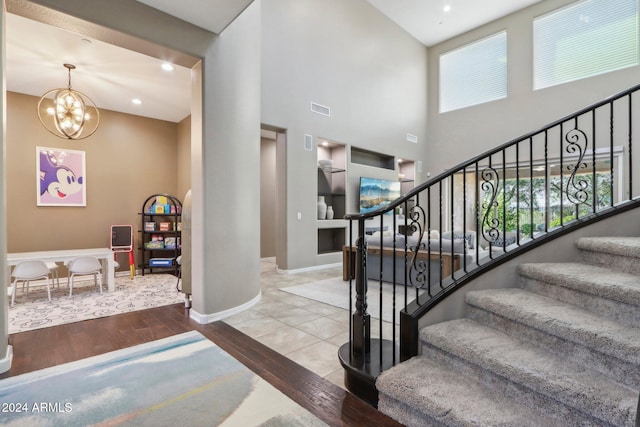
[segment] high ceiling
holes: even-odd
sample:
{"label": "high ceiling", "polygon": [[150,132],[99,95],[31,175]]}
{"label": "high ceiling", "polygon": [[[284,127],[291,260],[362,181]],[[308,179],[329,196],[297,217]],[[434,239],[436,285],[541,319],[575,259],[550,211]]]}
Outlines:
{"label": "high ceiling", "polygon": [[[173,72],[164,71],[161,67],[163,61],[106,43],[9,13],[6,22],[7,45],[6,52],[7,61],[6,72],[7,90],[39,97],[51,89],[67,87],[68,75],[63,63],[70,63],[77,67],[71,74],[72,87],[90,97],[99,108],[175,122],[179,121],[190,114],[190,69],[174,66]],[[136,98],[143,102],[138,105],[131,101]]]}
{"label": "high ceiling", "polygon": [[[62,63],[73,63],[77,68],[71,75],[73,88],[90,96],[100,108],[164,120],[178,122],[190,114],[190,69],[175,65],[172,72],[161,69],[162,60],[148,56],[13,14],[8,14],[6,23],[7,45],[7,90],[39,97],[49,90],[67,86],[67,72]],[[481,2],[477,0],[366,0],[427,46],[435,44],[535,3],[541,0],[488,0]],[[179,2],[172,0],[137,0],[140,2],[215,33],[221,33],[253,0],[186,0]],[[448,12],[443,11],[447,1],[452,9]],[[132,99],[139,99],[141,104],[133,104]]]}
{"label": "high ceiling", "polygon": [[399,0],[366,0],[426,46],[431,46],[532,5],[543,0]]}
{"label": "high ceiling", "polygon": [[138,1],[159,10],[217,34],[223,31],[226,26],[234,20],[253,0],[185,0],[181,1],[169,0],[136,0]]}

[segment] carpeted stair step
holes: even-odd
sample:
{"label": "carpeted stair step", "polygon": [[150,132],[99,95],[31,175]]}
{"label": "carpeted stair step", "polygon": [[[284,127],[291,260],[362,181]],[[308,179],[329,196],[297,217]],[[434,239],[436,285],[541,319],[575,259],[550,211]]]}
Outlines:
{"label": "carpeted stair step", "polygon": [[[524,342],[470,319],[459,319],[425,327],[420,332],[422,343],[422,355],[445,364],[466,376],[479,379],[491,389],[533,408],[544,408],[547,414],[563,419],[563,425],[599,425],[634,426],[638,395],[637,390],[619,383],[581,363],[574,363],[571,357],[560,357],[532,344]],[[425,388],[429,383],[429,379],[425,377]]]}
{"label": "carpeted stair step", "polygon": [[518,265],[518,272],[521,278],[521,286],[528,290],[579,306],[629,325],[640,326],[640,276],[597,266],[579,263],[531,263]]}
{"label": "carpeted stair step", "polygon": [[379,393],[378,409],[407,426],[515,426],[528,427],[565,425],[563,420],[550,417],[546,414],[546,409],[536,410],[515,402],[469,378],[463,376],[442,364],[421,356],[417,356],[384,372],[378,378],[376,383]]}
{"label": "carpeted stair step", "polygon": [[585,237],[577,240],[576,245],[579,250],[579,260],[583,262],[595,265],[608,267],[614,270],[640,275],[640,237]]}
{"label": "carpeted stair step", "polygon": [[585,309],[519,288],[510,288],[467,292],[466,297],[468,308],[468,317],[514,337],[542,347],[558,355],[589,366],[629,386],[640,389],[640,329],[626,325],[601,316]]}

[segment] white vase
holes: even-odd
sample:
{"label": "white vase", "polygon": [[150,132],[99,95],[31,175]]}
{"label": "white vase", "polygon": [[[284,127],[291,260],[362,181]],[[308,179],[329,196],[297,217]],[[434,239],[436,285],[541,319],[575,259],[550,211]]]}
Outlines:
{"label": "white vase", "polygon": [[328,206],[327,208],[326,215],[326,219],[328,220],[332,220],[334,217],[334,212],[332,206]]}
{"label": "white vase", "polygon": [[322,220],[326,219],[327,209],[327,205],[325,201],[325,197],[323,196],[318,196],[317,207],[317,219]]}

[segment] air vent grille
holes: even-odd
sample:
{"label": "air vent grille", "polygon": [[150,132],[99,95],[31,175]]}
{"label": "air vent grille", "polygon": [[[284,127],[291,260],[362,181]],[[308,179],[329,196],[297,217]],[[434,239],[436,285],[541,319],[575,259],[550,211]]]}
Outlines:
{"label": "air vent grille", "polygon": [[325,106],[318,104],[314,102],[311,102],[311,111],[318,114],[328,117],[330,117],[330,107]]}
{"label": "air vent grille", "polygon": [[416,135],[408,134],[406,136],[406,140],[413,143],[418,143],[418,137]]}

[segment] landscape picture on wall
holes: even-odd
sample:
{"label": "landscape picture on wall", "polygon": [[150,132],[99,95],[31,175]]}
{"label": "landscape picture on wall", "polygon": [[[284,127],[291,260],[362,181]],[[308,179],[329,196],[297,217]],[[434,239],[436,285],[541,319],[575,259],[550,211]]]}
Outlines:
{"label": "landscape picture on wall", "polygon": [[85,152],[65,149],[42,147],[36,147],[37,195],[37,206],[86,206],[86,169]]}
{"label": "landscape picture on wall", "polygon": [[387,205],[401,196],[401,191],[400,182],[374,178],[360,177],[360,196],[359,203],[360,213],[366,213],[374,211]]}

